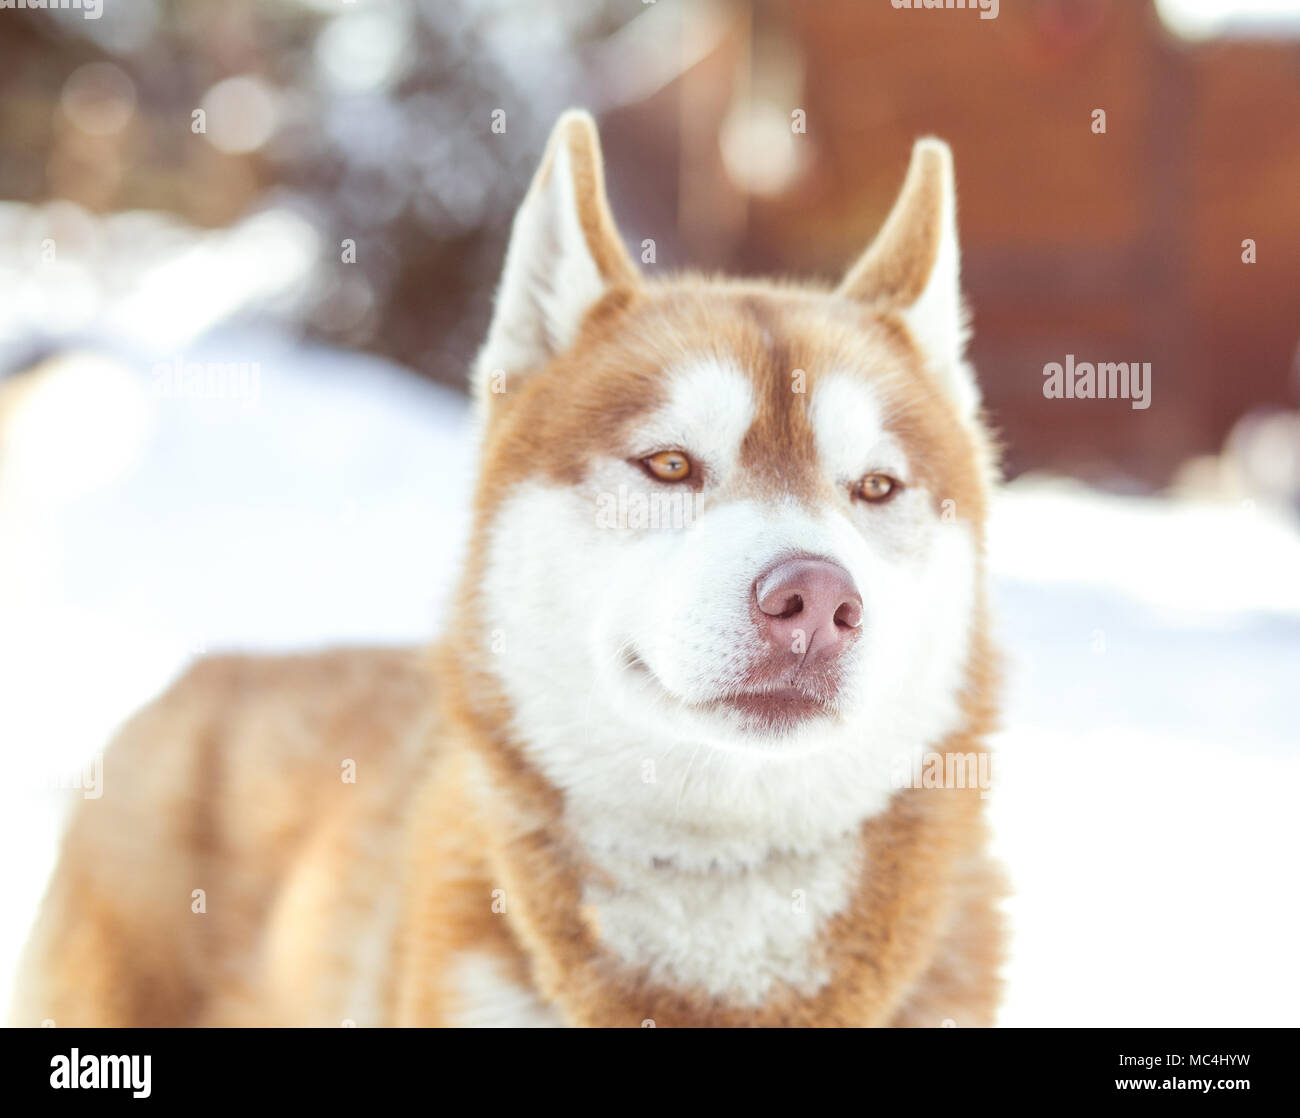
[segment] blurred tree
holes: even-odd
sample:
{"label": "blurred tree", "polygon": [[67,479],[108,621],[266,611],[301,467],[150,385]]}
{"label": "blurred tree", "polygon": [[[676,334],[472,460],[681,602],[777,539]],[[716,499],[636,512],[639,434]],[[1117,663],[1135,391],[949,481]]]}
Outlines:
{"label": "blurred tree", "polygon": [[483,0],[373,0],[344,5],[330,0],[137,0],[131,5],[105,4],[101,20],[84,20],[78,11],[10,13],[0,45],[0,197],[33,203],[61,197],[97,213],[135,209],[167,210],[200,227],[224,226],[268,203],[296,208],[319,230],[325,253],[297,317],[305,329],[341,343],[372,349],[457,385],[484,332],[509,220],[556,113],[581,92],[580,52],[640,13],[639,6],[548,0],[523,5]]}

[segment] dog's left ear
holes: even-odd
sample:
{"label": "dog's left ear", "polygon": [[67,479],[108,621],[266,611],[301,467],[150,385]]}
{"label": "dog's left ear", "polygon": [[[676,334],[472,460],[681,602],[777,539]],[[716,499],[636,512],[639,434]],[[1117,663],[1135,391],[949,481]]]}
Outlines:
{"label": "dog's left ear", "polygon": [[536,370],[571,344],[585,315],[611,288],[635,286],[640,280],[614,225],[605,193],[602,158],[595,122],[587,112],[569,109],[556,123],[531,186],[515,217],[491,326],[476,364],[474,389],[481,400],[508,389],[513,380]]}
{"label": "dog's left ear", "polygon": [[837,293],[899,315],[921,347],[931,372],[955,401],[963,416],[972,416],[979,406],[979,391],[972,371],[963,358],[968,329],[961,297],[954,180],[951,151],[945,142],[927,137],[916,143],[900,196],[873,243],[846,276]]}

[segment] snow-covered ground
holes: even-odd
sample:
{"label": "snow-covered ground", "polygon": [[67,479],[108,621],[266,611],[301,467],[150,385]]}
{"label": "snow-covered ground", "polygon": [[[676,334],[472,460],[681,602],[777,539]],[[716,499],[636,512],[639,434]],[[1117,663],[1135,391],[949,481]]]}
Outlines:
{"label": "snow-covered ground", "polygon": [[[1300,786],[1300,531],[1265,510],[1101,496],[1068,483],[1024,480],[1007,489],[990,534],[999,630],[1007,656],[1007,697],[991,803],[999,852],[1011,869],[1013,937],[1005,1025],[1297,1024],[1297,790]],[[298,347],[275,333],[226,332],[186,348],[185,361],[257,363],[230,399],[170,397],[153,364],[176,354],[68,357],[0,413],[0,755],[6,772],[0,838],[6,851],[0,947],[0,1003],[52,861],[69,784],[119,721],[204,650],[423,640],[433,633],[462,539],[473,452],[462,398],[365,357]]]}

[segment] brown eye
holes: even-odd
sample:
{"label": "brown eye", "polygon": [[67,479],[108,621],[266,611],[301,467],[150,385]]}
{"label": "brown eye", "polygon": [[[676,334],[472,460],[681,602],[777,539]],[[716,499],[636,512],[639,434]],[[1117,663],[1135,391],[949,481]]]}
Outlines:
{"label": "brown eye", "polygon": [[653,477],[666,482],[679,482],[688,478],[692,471],[692,462],[683,452],[672,450],[665,450],[649,456],[641,460],[644,467]]}
{"label": "brown eye", "polygon": [[890,476],[879,473],[871,473],[862,478],[855,490],[855,496],[870,502],[879,503],[886,501],[895,494],[899,487],[899,483]]}

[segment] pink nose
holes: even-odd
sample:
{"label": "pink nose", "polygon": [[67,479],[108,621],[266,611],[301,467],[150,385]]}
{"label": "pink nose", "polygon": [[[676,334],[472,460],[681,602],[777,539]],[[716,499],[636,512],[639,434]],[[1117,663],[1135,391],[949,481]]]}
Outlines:
{"label": "pink nose", "polygon": [[779,562],[755,582],[755,597],[760,621],[775,644],[799,655],[807,655],[809,663],[838,653],[857,636],[862,622],[863,604],[852,578],[844,568],[828,560],[804,557]]}

